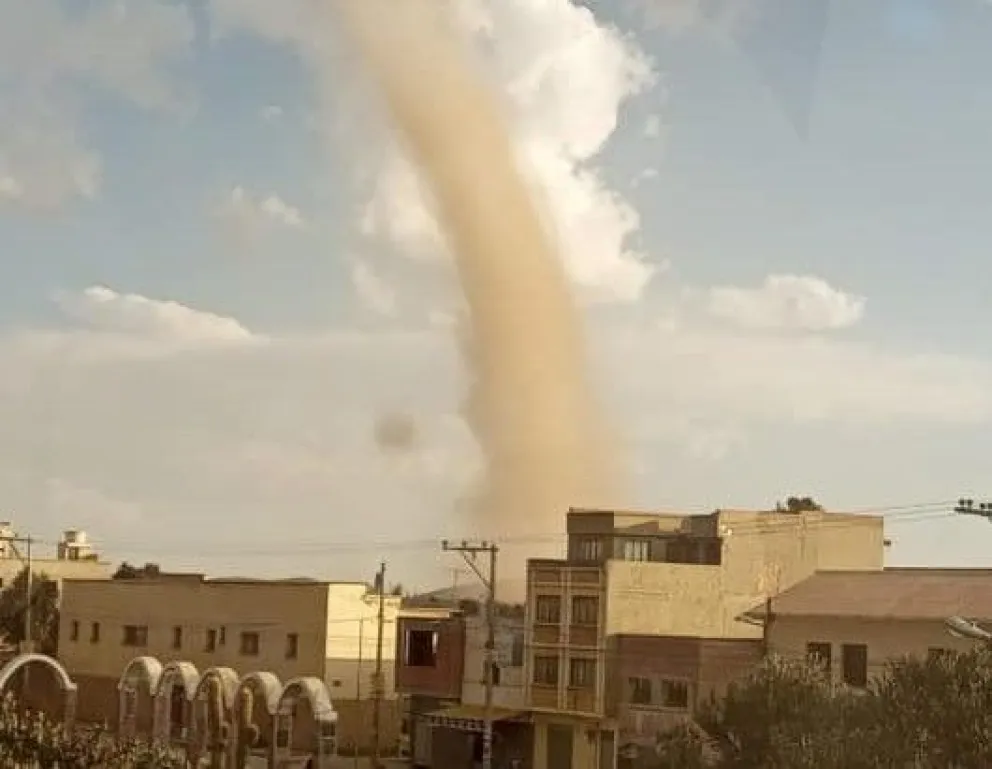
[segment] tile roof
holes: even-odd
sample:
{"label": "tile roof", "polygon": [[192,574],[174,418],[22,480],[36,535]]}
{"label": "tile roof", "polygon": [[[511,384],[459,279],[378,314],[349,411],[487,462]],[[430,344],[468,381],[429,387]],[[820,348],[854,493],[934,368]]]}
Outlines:
{"label": "tile roof", "polygon": [[[818,617],[851,617],[873,619],[942,619],[952,616],[960,616],[975,620],[992,620],[992,569],[890,568],[878,571],[820,571],[772,599],[771,610],[777,616]],[[748,611],[747,616],[761,619],[765,614],[765,605],[759,605]]]}

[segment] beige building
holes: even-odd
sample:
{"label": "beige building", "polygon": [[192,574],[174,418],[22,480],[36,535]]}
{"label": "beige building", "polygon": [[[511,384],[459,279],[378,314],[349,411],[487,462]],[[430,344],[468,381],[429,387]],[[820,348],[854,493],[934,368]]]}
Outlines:
{"label": "beige building", "polygon": [[[31,548],[30,557],[33,573],[37,575],[43,574],[60,585],[64,579],[110,579],[115,568],[110,563],[102,560],[88,539],[86,532],[79,530],[66,530],[56,544],[53,552],[34,542]],[[26,567],[29,555],[27,543],[22,541],[11,523],[3,520],[0,524],[0,588],[9,585]]]}
{"label": "beige building", "polygon": [[992,628],[992,570],[890,568],[883,571],[861,573],[843,572],[822,572],[814,575],[771,600],[770,605],[755,606],[748,614],[753,620],[767,624],[769,651],[794,659],[815,657],[828,667],[836,681],[859,687],[883,671],[887,662],[906,655],[924,656],[943,650],[966,650],[976,642],[951,635],[943,622],[950,616],[960,616]]}
{"label": "beige building", "polygon": [[[704,515],[661,515],[593,510],[571,510],[567,515],[568,553],[567,560],[533,560],[528,563],[525,700],[535,714],[534,769],[594,769],[613,766],[617,745],[615,714],[623,704],[624,691],[609,697],[607,685],[615,640],[625,636],[655,636],[745,640],[762,638],[761,624],[742,616],[753,607],[823,569],[878,572],[883,568],[884,540],[882,517],[819,512],[795,513],[720,511]],[[692,703],[680,696],[680,709],[686,710]],[[693,692],[693,682],[685,682],[685,689]]]}
{"label": "beige building", "polygon": [[[114,722],[117,709],[117,683],[131,659],[149,656],[161,662],[190,662],[199,675],[212,668],[230,667],[240,676],[266,670],[284,683],[301,676],[314,676],[325,683],[338,713],[339,746],[343,749],[368,743],[380,597],[362,583],[333,583],[303,580],[208,579],[198,574],[165,575],[133,580],[68,580],[64,583],[59,638],[59,659],[79,685],[79,719]],[[401,599],[386,596],[382,652],[387,704],[384,720],[384,745],[396,743],[400,721],[393,683],[396,621]]]}

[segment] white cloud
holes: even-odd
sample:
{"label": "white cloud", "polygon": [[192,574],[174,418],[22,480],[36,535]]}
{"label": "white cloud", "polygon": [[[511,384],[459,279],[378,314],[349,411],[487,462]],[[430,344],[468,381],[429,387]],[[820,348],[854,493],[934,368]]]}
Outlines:
{"label": "white cloud", "polygon": [[384,316],[392,316],[396,314],[397,306],[396,292],[380,277],[366,261],[357,259],[352,262],[351,277],[356,293],[363,306],[375,313]]}
{"label": "white cloud", "polygon": [[227,200],[221,210],[221,214],[248,226],[256,226],[261,223],[293,228],[301,228],[304,224],[304,217],[299,209],[273,194],[255,197],[241,186],[235,186],[230,192]]}
{"label": "white cloud", "polygon": [[644,137],[653,139],[660,137],[662,132],[662,126],[661,117],[658,115],[650,115],[645,121],[643,129]]}
{"label": "white cloud", "polygon": [[835,288],[821,278],[809,276],[783,275],[769,275],[760,287],[746,288],[723,286],[710,289],[707,301],[707,309],[713,316],[747,328],[820,331],[841,329],[856,325],[863,318],[866,301],[863,297],[852,295]]}
{"label": "white cloud", "polygon": [[264,119],[271,122],[279,119],[283,116],[284,112],[283,108],[278,105],[267,105],[261,110],[261,114]]}
{"label": "white cloud", "polygon": [[[604,179],[594,163],[617,128],[620,111],[628,100],[645,89],[654,81],[650,63],[625,35],[597,21],[590,10],[567,0],[460,0],[456,4],[462,28],[494,84],[505,96],[511,125],[522,166],[546,206],[571,277],[592,299],[629,300],[638,297],[652,272],[643,255],[629,244],[640,224],[636,211]],[[372,161],[376,176],[360,222],[361,230],[378,244],[419,257],[438,255],[443,250],[429,202],[406,158],[387,140]],[[318,81],[318,92],[338,106],[342,100],[343,65],[326,47],[325,24],[317,23],[314,10],[296,5],[221,0],[213,7],[221,26],[243,26],[274,39],[294,41],[313,68]],[[364,129],[358,137],[364,153],[377,140]],[[368,127],[368,116],[363,111],[358,119]]]}
{"label": "white cloud", "polygon": [[146,109],[175,110],[189,103],[164,68],[190,49],[194,29],[186,7],[142,0],[124,3],[101,0],[89,4],[82,13],[67,13],[58,0],[39,0],[26,4],[11,0],[0,0],[0,91],[0,178],[7,179],[5,200],[34,208],[52,209],[78,197],[93,198],[98,194],[101,182],[101,159],[80,139],[73,102],[63,87],[80,80]]}

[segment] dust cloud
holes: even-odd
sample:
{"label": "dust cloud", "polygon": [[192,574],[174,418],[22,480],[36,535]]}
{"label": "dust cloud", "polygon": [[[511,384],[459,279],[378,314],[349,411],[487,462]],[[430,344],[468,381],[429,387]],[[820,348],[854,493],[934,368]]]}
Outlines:
{"label": "dust cloud", "polygon": [[374,437],[377,447],[383,451],[404,453],[414,451],[419,443],[419,433],[417,425],[412,416],[402,413],[390,413],[379,416],[375,424]]}
{"label": "dust cloud", "polygon": [[458,277],[468,305],[466,360],[473,379],[465,415],[484,453],[487,477],[473,503],[474,517],[468,530],[474,536],[502,540],[501,570],[521,577],[523,556],[557,553],[567,507],[601,502],[613,489],[613,456],[587,376],[581,319],[571,296],[561,259],[518,169],[515,154],[495,95],[476,77],[446,14],[451,4],[429,0],[337,0],[344,27],[382,93],[396,127],[427,188],[433,193],[438,219],[456,261]]}

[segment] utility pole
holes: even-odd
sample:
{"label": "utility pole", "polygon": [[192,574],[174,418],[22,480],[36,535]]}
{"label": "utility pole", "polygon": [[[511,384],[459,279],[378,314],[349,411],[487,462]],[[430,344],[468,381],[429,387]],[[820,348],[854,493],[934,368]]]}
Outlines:
{"label": "utility pole", "polygon": [[983,501],[976,503],[975,500],[968,498],[961,498],[954,508],[954,513],[983,517],[992,523],[992,501]]}
{"label": "utility pole", "polygon": [[[1,541],[9,544],[15,556],[24,564],[26,569],[25,591],[24,638],[20,648],[21,653],[33,651],[33,629],[32,608],[33,586],[33,557],[32,552],[33,538],[13,535],[0,538]],[[25,549],[23,557],[16,545],[25,544]]]}
{"label": "utility pole", "polygon": [[[444,552],[458,552],[487,589],[485,613],[486,626],[485,665],[484,684],[485,688],[482,769],[492,769],[493,725],[493,701],[495,650],[495,592],[498,548],[495,544],[484,541],[476,544],[463,541],[460,545],[452,545],[446,540],[441,543]],[[477,560],[480,553],[488,554],[488,576],[478,567]]]}
{"label": "utility pole", "polygon": [[380,752],[381,708],[383,696],[383,677],[382,673],[383,641],[385,618],[385,585],[386,563],[382,562],[376,578],[376,584],[378,592],[378,612],[375,668],[373,690],[374,701],[373,720],[373,769],[378,769],[382,766]]}

